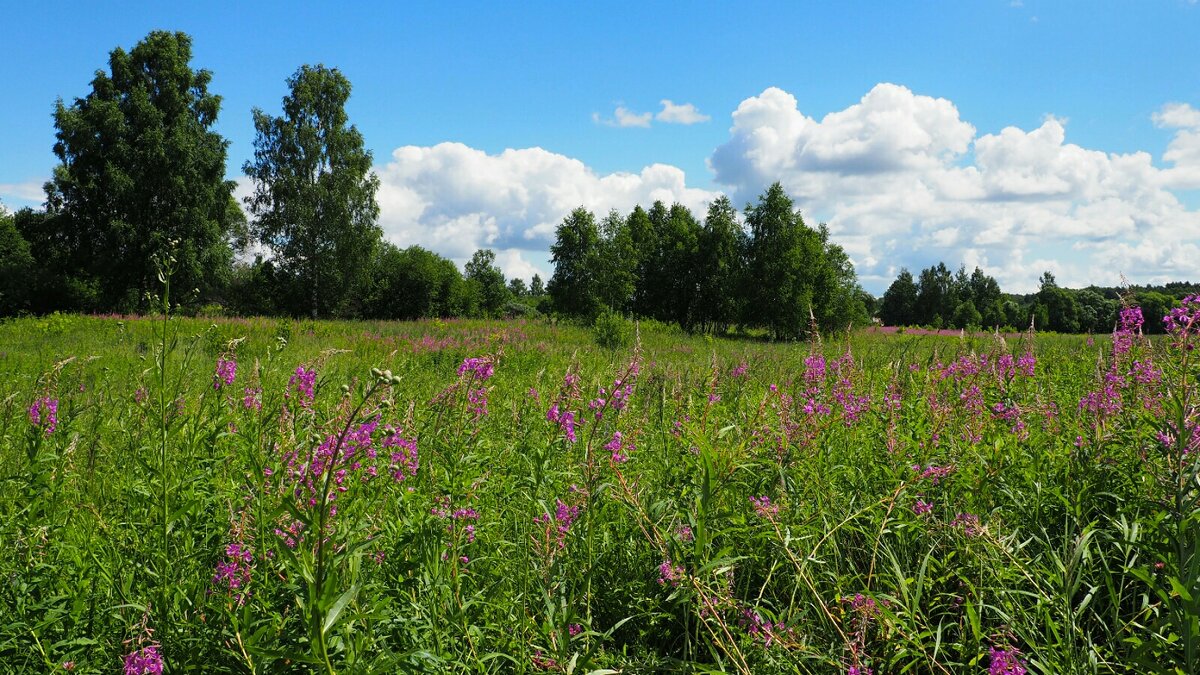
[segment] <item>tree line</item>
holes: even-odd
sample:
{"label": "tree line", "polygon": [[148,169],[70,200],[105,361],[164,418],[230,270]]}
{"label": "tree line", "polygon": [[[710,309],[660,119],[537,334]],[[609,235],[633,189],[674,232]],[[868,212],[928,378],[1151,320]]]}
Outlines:
{"label": "tree line", "polygon": [[1039,291],[1022,295],[1004,293],[995,279],[977,267],[968,275],[964,265],[952,273],[943,261],[922,270],[916,278],[904,267],[878,302],[878,315],[884,324],[895,326],[927,326],[935,328],[1001,328],[1017,330],[1033,325],[1038,330],[1066,333],[1104,333],[1112,330],[1124,301],[1139,305],[1148,319],[1144,328],[1148,332],[1163,332],[1161,323],[1152,319],[1164,316],[1186,296],[1200,292],[1200,285],[1184,282],[1174,282],[1159,286],[1099,287],[1072,289],[1059,286],[1053,274],[1047,270],[1039,280]]}
{"label": "tree line", "polygon": [[583,208],[576,209],[558,226],[551,252],[555,270],[547,288],[555,308],[572,315],[592,317],[606,311],[676,323],[687,330],[722,332],[734,326],[765,328],[773,338],[797,338],[813,329],[838,330],[868,322],[874,301],[858,284],[854,268],[844,250],[830,240],[828,227],[809,228],[780,184],[775,183],[744,209],[744,224],[727,197],[718,197],[708,207],[703,222],[681,203],[668,207],[659,200],[647,210],[638,206],[625,216],[613,210],[597,224],[594,214]]}
{"label": "tree line", "polygon": [[680,324],[688,330],[723,330],[735,324],[765,327],[774,337],[799,337],[813,323],[824,328],[866,322],[871,299],[857,285],[852,264],[824,227],[810,229],[778,183],[747,209],[744,225],[726,197],[714,201],[702,223],[684,206],[658,203],[623,216],[611,212],[600,224],[583,208],[572,213],[560,224],[552,251],[555,272],[548,286],[539,278],[506,280],[491,250],[478,250],[461,272],[453,262],[421,247],[398,248],[382,238],[371,154],[344,110],[352,86],[337,69],[304,64],[290,77],[279,115],[253,109],[254,156],[241,167],[254,188],[241,205],[226,174],[228,141],[214,130],[223,100],[209,90],[212,73],[191,67],[191,37],[181,32],[154,31],[129,51],[113,49],[106,70],[97,70],[85,97],[55,102],[53,151],[59,162],[45,188],[45,210],[0,211],[0,314],[146,311],[169,273],[173,300],[185,308],[251,314],[412,319],[439,316],[498,316],[548,311],[591,319],[603,309]]}
{"label": "tree line", "polygon": [[[191,68],[191,38],[185,33],[154,31],[128,52],[120,48],[111,51],[107,69],[96,71],[88,94],[68,104],[57,100],[54,111],[56,137],[53,150],[59,162],[45,188],[45,210],[0,211],[0,315],[61,311],[136,312],[150,309],[149,297],[162,291],[162,274],[170,273],[173,301],[187,309],[211,308],[228,313],[354,317],[497,316],[509,305],[545,296],[541,280],[505,282],[490,250],[477,251],[462,273],[452,261],[417,246],[401,249],[382,239],[371,154],[344,110],[352,88],[342,72],[322,65],[303,65],[290,77],[279,115],[253,109],[254,157],[241,168],[255,186],[243,206],[233,197],[234,183],[225,179],[228,141],[213,129],[221,109],[221,97],[210,92],[211,72]],[[261,246],[267,254],[248,259],[253,246]]]}

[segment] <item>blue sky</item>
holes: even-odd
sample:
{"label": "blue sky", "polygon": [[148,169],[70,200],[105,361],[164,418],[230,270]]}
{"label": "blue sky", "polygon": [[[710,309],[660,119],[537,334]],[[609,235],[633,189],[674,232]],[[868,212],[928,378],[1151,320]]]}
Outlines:
{"label": "blue sky", "polygon": [[854,259],[866,288],[881,293],[901,265],[916,269],[935,262],[980,264],[1010,290],[1029,290],[1046,268],[1071,285],[1200,278],[1200,5],[1186,0],[1129,2],[995,2],[697,3],[419,3],[6,3],[6,58],[0,61],[0,200],[10,208],[40,204],[39,187],[53,169],[53,101],[83,96],[113,47],[130,48],[151,29],[183,30],[193,36],[193,65],[213,71],[211,90],[225,98],[217,129],[230,140],[228,175],[237,180],[252,149],[251,107],[277,114],[287,78],[302,63],[340,67],[355,87],[348,111],[374,153],[381,180],[381,222],[389,238],[401,245],[420,243],[461,261],[477,247],[493,247],[510,276],[551,271],[545,256],[555,222],[580,203],[600,213],[661,197],[701,209],[717,193],[730,194],[739,207],[774,179],[783,181],[810,222],[826,221]]}

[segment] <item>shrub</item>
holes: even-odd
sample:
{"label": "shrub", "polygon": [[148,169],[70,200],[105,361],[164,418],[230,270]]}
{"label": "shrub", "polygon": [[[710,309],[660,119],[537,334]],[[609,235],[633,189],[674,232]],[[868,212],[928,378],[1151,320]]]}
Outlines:
{"label": "shrub", "polygon": [[610,349],[619,349],[626,348],[632,344],[633,331],[631,323],[621,315],[610,310],[606,310],[597,317],[593,327],[595,340],[600,346]]}

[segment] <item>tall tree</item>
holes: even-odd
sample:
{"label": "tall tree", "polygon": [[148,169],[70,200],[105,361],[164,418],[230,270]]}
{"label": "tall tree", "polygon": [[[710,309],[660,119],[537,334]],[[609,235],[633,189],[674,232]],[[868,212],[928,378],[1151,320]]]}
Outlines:
{"label": "tall tree", "polygon": [[746,244],[744,231],[737,219],[736,211],[728,198],[722,195],[709,205],[699,243],[697,274],[699,281],[697,305],[699,312],[697,319],[708,330],[722,330],[737,320],[740,310],[739,293],[743,271],[743,250]]}
{"label": "tall tree", "polygon": [[692,328],[695,305],[698,294],[698,281],[696,269],[701,226],[688,208],[675,202],[671,207],[659,237],[659,246],[656,257],[656,268],[659,272],[657,286],[660,291],[657,317],[663,320],[672,321],[687,329]]}
{"label": "tall tree", "polygon": [[510,298],[510,294],[506,286],[504,274],[495,264],[495,253],[490,249],[480,249],[475,252],[470,260],[466,263],[464,273],[465,279],[474,286],[479,298],[479,307],[484,314],[490,317],[494,317],[499,315]]}
{"label": "tall tree", "polygon": [[808,325],[814,290],[814,274],[822,254],[822,243],[817,233],[807,227],[780,183],[776,182],[760,196],[757,204],[747,206],[744,212],[751,234],[748,259],[748,318],[750,322],[767,327],[775,338],[796,338],[804,334]]}
{"label": "tall tree", "polygon": [[599,312],[602,305],[596,279],[600,236],[593,214],[583,206],[572,211],[557,228],[555,242],[550,249],[554,266],[554,273],[548,284],[548,290],[556,310],[566,314],[588,317],[593,317]]}
{"label": "tall tree", "polygon": [[918,296],[916,306],[917,321],[922,324],[931,325],[939,328],[948,323],[957,304],[953,302],[953,275],[942,261],[937,264],[925,269],[920,273],[918,283]]}
{"label": "tall tree", "polygon": [[883,295],[880,316],[885,325],[894,326],[907,326],[917,323],[916,314],[916,309],[918,290],[911,273],[907,268],[901,268],[897,278],[889,287]]}
{"label": "tall tree", "polygon": [[614,311],[623,313],[630,310],[633,302],[636,283],[637,265],[637,254],[627,222],[616,210],[612,210],[599,225],[600,239],[598,246],[597,271],[597,284],[601,302]]}
{"label": "tall tree", "polygon": [[29,244],[17,229],[14,216],[0,204],[0,316],[12,315],[29,309],[35,263]]}
{"label": "tall tree", "polygon": [[287,80],[290,92],[283,100],[283,116],[273,117],[256,108],[252,113],[256,132],[254,160],[246,162],[243,170],[255,183],[255,191],[246,201],[254,218],[254,232],[272,249],[284,273],[291,275],[307,292],[307,308],[313,317],[347,313],[354,289],[365,282],[373,252],[382,235],[376,222],[379,210],[375,196],[380,181],[371,171],[372,159],[357,128],[349,123],[345,107],[352,85],[337,68],[304,65]]}
{"label": "tall tree", "polygon": [[100,307],[134,309],[144,293],[158,287],[154,256],[169,253],[174,257],[175,287],[209,294],[224,282],[233,258],[228,240],[230,213],[228,209],[233,183],[225,180],[226,140],[213,130],[222,99],[208,92],[211,72],[191,69],[191,38],[185,33],[154,31],[127,53],[119,47],[110,53],[108,72],[96,71],[89,94],[67,106],[59,99],[54,114],[57,140],[53,149],[61,163],[46,186],[48,210],[55,220],[64,260],[60,263],[97,284]]}

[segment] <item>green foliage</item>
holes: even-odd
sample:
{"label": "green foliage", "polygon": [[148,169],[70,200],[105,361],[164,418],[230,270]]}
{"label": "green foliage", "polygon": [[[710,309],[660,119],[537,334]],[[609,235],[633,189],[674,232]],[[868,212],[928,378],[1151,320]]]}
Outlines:
{"label": "green foliage", "polygon": [[555,242],[550,249],[555,270],[548,286],[548,291],[557,312],[589,318],[597,315],[602,305],[597,275],[598,261],[601,254],[599,232],[592,213],[581,207],[574,210],[557,228]]}
{"label": "green foliage", "polygon": [[918,288],[911,274],[906,268],[902,268],[897,278],[889,287],[883,296],[880,311],[880,317],[885,324],[891,326],[908,326],[918,324],[917,304],[918,300]]}
{"label": "green foliage", "polygon": [[17,229],[14,217],[0,205],[0,316],[9,316],[29,310],[31,299],[29,279],[35,274],[35,262],[28,243]]}
{"label": "green foliage", "polygon": [[[1007,342],[993,337],[850,334],[803,347],[689,336],[677,324],[641,320],[638,351],[621,353],[597,344],[604,322],[629,330],[628,320],[606,312],[592,329],[563,322],[443,320],[345,323],[179,318],[165,311],[155,320],[58,315],[0,323],[6,377],[0,385],[0,590],[0,661],[8,672],[109,671],[138,646],[157,644],[170,672],[539,672],[572,666],[578,671],[787,673],[987,671],[993,649],[1017,650],[1029,673],[1193,673],[1200,664],[1197,460],[1195,335],[1166,339],[1047,336]],[[49,433],[37,403],[56,400],[56,427]],[[301,374],[314,372],[310,399]]]}
{"label": "green foliage", "polygon": [[509,301],[512,296],[505,284],[505,278],[501,270],[495,264],[495,253],[490,249],[482,249],[476,251],[465,267],[465,277],[468,282],[472,282],[478,293],[480,310],[484,316],[493,318],[501,315],[503,308]]}
{"label": "green foliage", "polygon": [[382,234],[376,222],[379,210],[375,197],[380,181],[371,171],[372,157],[356,127],[349,124],[345,108],[352,86],[337,68],[304,65],[288,79],[289,94],[283,98],[283,116],[273,117],[256,108],[253,113],[256,134],[254,159],[245,163],[243,170],[255,183],[255,191],[247,200],[256,235],[273,250],[278,272],[305,291],[287,308],[294,313],[307,312],[314,317],[353,314],[354,294],[367,282],[370,261]]}
{"label": "green foliage", "polygon": [[619,314],[610,310],[606,310],[597,317],[593,325],[593,332],[596,343],[603,348],[616,350],[628,348],[633,343],[633,327],[630,321]]}
{"label": "green foliage", "polygon": [[226,140],[213,130],[222,100],[208,91],[211,73],[191,68],[191,39],[187,34],[154,31],[128,52],[118,47],[110,53],[108,72],[97,70],[89,93],[68,106],[59,100],[53,113],[56,130],[55,154],[61,162],[47,186],[49,237],[56,241],[53,250],[42,250],[26,235],[39,257],[45,255],[71,275],[58,290],[66,307],[130,310],[141,308],[144,295],[155,290],[158,283],[153,258],[171,253],[175,258],[176,288],[187,289],[179,298],[188,301],[210,297],[222,288],[232,257],[229,239],[237,217],[229,208],[233,183],[225,180]]}

